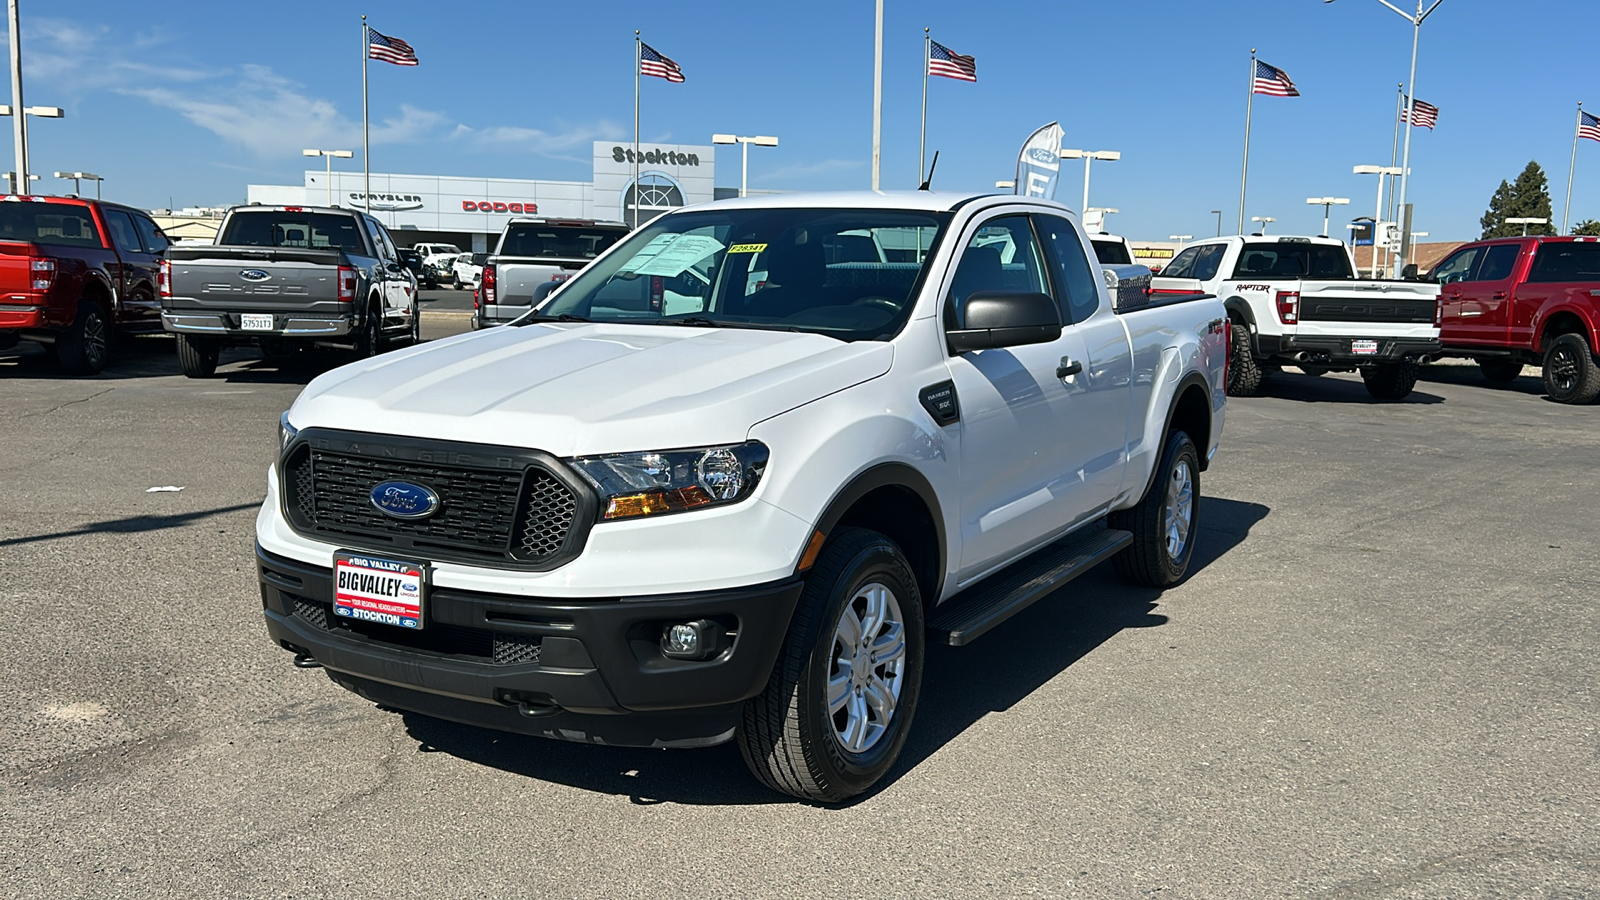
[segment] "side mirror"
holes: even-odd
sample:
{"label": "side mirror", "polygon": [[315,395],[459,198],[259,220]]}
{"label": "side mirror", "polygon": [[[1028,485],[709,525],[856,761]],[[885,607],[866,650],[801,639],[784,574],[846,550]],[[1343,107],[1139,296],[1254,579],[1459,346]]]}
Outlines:
{"label": "side mirror", "polygon": [[1408,264],[1403,267],[1401,274],[1401,279],[1405,281],[1418,281],[1423,280],[1419,277],[1417,264]]}
{"label": "side mirror", "polygon": [[976,291],[951,309],[946,331],[947,343],[952,354],[976,350],[1050,342],[1059,338],[1062,332],[1060,314],[1055,302],[1049,295],[1036,292]]}

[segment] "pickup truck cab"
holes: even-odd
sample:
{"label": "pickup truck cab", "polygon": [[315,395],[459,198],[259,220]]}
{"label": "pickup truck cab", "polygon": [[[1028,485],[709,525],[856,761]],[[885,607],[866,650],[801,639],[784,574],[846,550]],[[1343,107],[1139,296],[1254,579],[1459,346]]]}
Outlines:
{"label": "pickup truck cab", "polygon": [[96,375],[108,361],[113,333],[161,333],[156,283],[160,259],[171,243],[146,212],[118,204],[74,197],[9,196],[0,197],[0,346],[14,345],[21,337],[37,341],[51,351],[65,372]]}
{"label": "pickup truck cab", "polygon": [[507,225],[499,239],[495,253],[484,263],[474,328],[504,324],[521,316],[553,290],[627,234],[629,229],[623,223],[576,219],[514,218]]}
{"label": "pickup truck cab", "polygon": [[1391,400],[1407,397],[1415,385],[1418,365],[1440,354],[1438,286],[1414,282],[1359,280],[1344,243],[1327,237],[1224,236],[1197,241],[1182,248],[1154,281],[1155,291],[1169,290],[1165,278],[1198,279],[1203,290],[1223,299],[1232,323],[1233,356],[1227,391],[1235,397],[1256,394],[1267,372],[1290,364],[1313,376],[1330,371],[1359,371],[1372,398]]}
{"label": "pickup truck cab", "polygon": [[1131,265],[1135,263],[1132,245],[1125,237],[1104,233],[1090,233],[1089,237],[1097,258],[1102,265]]}
{"label": "pickup truck cab", "polygon": [[394,340],[420,341],[416,279],[404,265],[385,227],[370,215],[346,209],[290,206],[240,206],[228,210],[214,246],[172,248],[162,268],[162,327],[177,335],[178,356],[184,374],[193,378],[213,375],[221,348],[230,343],[258,343],[268,352],[293,349],[295,345],[328,341],[351,345],[361,357],[375,356]]}
{"label": "pickup truck cab", "polygon": [[1446,355],[1475,359],[1485,377],[1493,383],[1508,383],[1520,375],[1525,365],[1541,366],[1545,391],[1555,401],[1583,405],[1600,396],[1600,368],[1595,361],[1600,349],[1600,239],[1589,237],[1539,237],[1529,236],[1480,241],[1464,245],[1438,264],[1426,278],[1442,288],[1441,337]]}
{"label": "pickup truck cab", "polygon": [[[268,634],[303,666],[322,666],[338,684],[387,707],[545,737],[618,745],[694,748],[736,739],[752,772],[770,788],[812,800],[834,801],[866,791],[894,765],[916,710],[928,639],[962,646],[1103,560],[1136,584],[1166,588],[1187,576],[1199,530],[1199,478],[1216,452],[1223,424],[1227,318],[1220,302],[1200,294],[1147,296],[1141,267],[1105,276],[1072,212],[1049,201],[1007,196],[957,196],[926,192],[777,195],[687,207],[656,218],[587,266],[533,312],[509,326],[462,335],[338,369],[311,382],[282,419],[280,454],[257,523],[257,559]],[[914,252],[905,262],[828,262],[843,239],[863,232]],[[662,280],[696,307],[668,315],[655,299]]]}

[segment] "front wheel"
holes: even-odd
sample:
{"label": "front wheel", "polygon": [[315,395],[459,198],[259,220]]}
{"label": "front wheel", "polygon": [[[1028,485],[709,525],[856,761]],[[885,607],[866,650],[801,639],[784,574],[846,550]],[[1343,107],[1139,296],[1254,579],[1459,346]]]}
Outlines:
{"label": "front wheel", "polygon": [[1113,557],[1113,565],[1120,576],[1134,584],[1159,588],[1171,587],[1185,579],[1192,554],[1198,516],[1198,502],[1200,495],[1198,450],[1189,435],[1179,430],[1168,437],[1157,473],[1146,493],[1135,507],[1110,513],[1106,521],[1109,527],[1132,532],[1133,543]]}
{"label": "front wheel", "polygon": [[745,704],[736,734],[741,753],[755,777],[774,791],[817,802],[837,802],[867,791],[892,768],[905,742],[919,696],[924,656],[923,602],[908,561],[895,543],[879,532],[844,527],[829,541],[811,570],[783,648],[765,689]]}
{"label": "front wheel", "polygon": [[1590,403],[1600,394],[1600,373],[1584,335],[1571,333],[1558,336],[1549,345],[1543,361],[1543,381],[1546,392],[1551,399],[1561,403],[1578,405]]}
{"label": "front wheel", "polygon": [[1413,360],[1403,360],[1398,362],[1377,364],[1361,368],[1361,375],[1369,395],[1378,400],[1399,400],[1409,395],[1413,390],[1418,377],[1418,366]]}
{"label": "front wheel", "polygon": [[211,337],[177,334],[176,339],[177,355],[183,375],[190,378],[207,378],[213,376],[217,367],[221,348],[220,341]]}

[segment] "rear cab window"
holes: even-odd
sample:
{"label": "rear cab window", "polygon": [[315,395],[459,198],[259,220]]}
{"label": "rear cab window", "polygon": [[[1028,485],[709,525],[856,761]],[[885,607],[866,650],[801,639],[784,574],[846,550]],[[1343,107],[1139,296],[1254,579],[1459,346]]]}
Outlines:
{"label": "rear cab window", "polygon": [[1131,265],[1133,261],[1125,244],[1119,240],[1113,240],[1101,239],[1091,236],[1091,243],[1099,263],[1105,265]]}
{"label": "rear cab window", "polygon": [[513,222],[509,227],[498,250],[498,255],[518,257],[587,260],[595,258],[628,233],[624,227],[563,225]]}
{"label": "rear cab window", "polygon": [[22,202],[0,202],[0,240],[98,249],[103,247],[98,230],[87,207],[60,203]]}
{"label": "rear cab window", "polygon": [[[1348,280],[1354,278],[1349,259],[1342,245],[1289,241],[1249,242],[1244,244],[1233,272],[1233,278],[1274,279],[1287,279]],[[1171,275],[1170,269],[1163,274]]]}
{"label": "rear cab window", "polygon": [[339,249],[356,256],[371,256],[355,216],[283,210],[263,210],[259,211],[238,211],[231,216],[217,242],[221,245],[304,248],[309,249]]}
{"label": "rear cab window", "polygon": [[1527,280],[1531,283],[1600,282],[1600,243],[1581,241],[1567,242],[1541,242]]}

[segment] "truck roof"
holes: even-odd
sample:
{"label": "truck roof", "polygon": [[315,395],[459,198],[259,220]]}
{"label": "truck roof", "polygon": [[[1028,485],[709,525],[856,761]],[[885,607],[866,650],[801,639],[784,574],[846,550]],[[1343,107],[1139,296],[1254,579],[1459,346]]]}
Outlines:
{"label": "truck roof", "polygon": [[620,227],[627,228],[627,224],[621,221],[555,217],[541,217],[515,216],[510,219],[508,224],[535,224],[579,226],[585,227],[594,226]]}
{"label": "truck roof", "polygon": [[[719,208],[845,208],[915,210],[938,212],[952,211],[972,200],[985,197],[995,197],[1055,207],[1061,206],[1045,199],[987,193],[907,190],[903,191],[848,191],[774,194],[714,201]],[[709,204],[696,204],[695,209]]]}
{"label": "truck roof", "polygon": [[1320,236],[1276,235],[1227,235],[1196,239],[1184,245],[1210,244],[1253,241],[1258,242],[1303,243],[1343,246],[1344,242],[1339,239]]}
{"label": "truck roof", "polygon": [[350,208],[313,205],[280,205],[242,204],[231,207],[226,211],[229,213],[262,211],[263,212],[304,212],[353,215],[362,215],[364,211]]}

